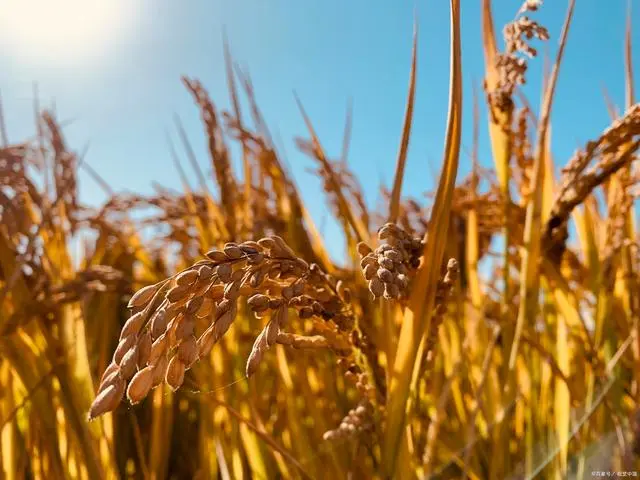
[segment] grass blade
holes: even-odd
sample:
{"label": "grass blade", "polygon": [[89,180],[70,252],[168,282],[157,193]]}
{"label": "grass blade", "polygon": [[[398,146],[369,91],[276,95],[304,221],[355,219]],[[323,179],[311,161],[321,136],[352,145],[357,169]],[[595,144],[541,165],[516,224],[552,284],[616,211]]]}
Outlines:
{"label": "grass blade", "polygon": [[629,109],[635,103],[634,86],[632,44],[632,5],[629,1],[625,35],[625,93],[625,97],[626,109]]}
{"label": "grass blade", "polygon": [[[540,243],[542,198],[543,188],[537,188],[527,208],[524,239],[525,251],[522,260],[520,294],[521,303],[519,308],[515,331],[509,355],[509,369],[513,371],[518,350],[519,341],[525,321],[534,322],[538,298],[538,265],[540,250]],[[575,0],[569,0],[569,5],[562,31],[556,59],[545,94],[538,125],[538,135],[534,159],[533,176],[535,185],[542,187],[546,168],[544,158],[546,150],[546,139],[554,94],[561,62],[575,5]]]}
{"label": "grass blade", "polygon": [[417,68],[417,49],[418,29],[416,23],[414,27],[412,54],[409,89],[407,100],[401,140],[396,165],[393,188],[392,190],[389,211],[389,222],[395,223],[398,217],[400,204],[401,191],[408,149],[411,131],[414,106]]}
{"label": "grass blade", "polygon": [[400,334],[397,351],[393,367],[389,392],[387,424],[384,439],[382,460],[386,473],[390,475],[394,472],[397,457],[400,450],[406,418],[405,411],[410,388],[410,383],[418,349],[424,332],[428,330],[440,271],[438,267],[442,264],[449,222],[449,214],[458,165],[460,144],[462,104],[461,75],[460,10],[459,0],[451,0],[451,63],[448,125],[446,133],[443,167],[431,216],[429,232],[421,265],[418,271],[406,311]]}

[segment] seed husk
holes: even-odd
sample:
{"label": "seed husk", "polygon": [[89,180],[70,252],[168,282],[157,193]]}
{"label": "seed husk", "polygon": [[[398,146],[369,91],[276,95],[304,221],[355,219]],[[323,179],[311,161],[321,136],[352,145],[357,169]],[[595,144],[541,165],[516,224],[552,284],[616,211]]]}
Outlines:
{"label": "seed husk", "polygon": [[261,294],[256,294],[249,298],[248,303],[249,307],[255,312],[260,312],[266,310],[269,306],[269,297],[265,295]]}
{"label": "seed husk", "polygon": [[168,316],[165,310],[161,309],[156,312],[153,316],[151,322],[151,334],[153,339],[157,338],[166,332],[168,324]]}
{"label": "seed husk", "polygon": [[215,249],[207,252],[206,255],[209,259],[215,263],[220,263],[224,262],[228,260],[226,255],[222,251],[216,250]]}
{"label": "seed husk", "polygon": [[227,243],[229,244],[226,244],[223,250],[227,258],[232,259],[232,260],[241,258],[244,254],[242,250],[235,244]]}
{"label": "seed husk", "polygon": [[275,344],[277,336],[279,332],[279,327],[277,321],[271,320],[265,328],[265,335],[267,347],[272,345]]}
{"label": "seed husk", "polygon": [[128,304],[128,308],[140,308],[144,306],[151,300],[158,289],[160,285],[159,284],[155,284],[144,287],[136,292],[131,298]]}
{"label": "seed husk", "polygon": [[138,350],[137,346],[135,346],[127,351],[123,357],[120,363],[120,370],[123,377],[127,380],[131,378],[135,373],[137,369],[138,357]]}
{"label": "seed husk", "polygon": [[181,386],[184,380],[185,369],[185,365],[176,354],[169,361],[167,368],[165,380],[172,390],[175,391]]}
{"label": "seed husk", "polygon": [[168,357],[165,355],[163,355],[157,359],[157,364],[153,365],[153,369],[152,388],[154,388],[164,382],[168,365]]}
{"label": "seed husk", "polygon": [[295,252],[287,245],[281,237],[275,235],[271,237],[274,241],[281,256],[291,258],[296,258]]}
{"label": "seed husk", "polygon": [[253,288],[258,288],[262,283],[266,274],[267,270],[263,269],[260,269],[252,274],[249,281],[249,285]]}
{"label": "seed husk", "polygon": [[263,356],[263,353],[266,347],[265,329],[258,336],[255,341],[252,349],[247,360],[246,368],[245,373],[247,378],[251,376],[256,370]]}
{"label": "seed husk", "polygon": [[199,271],[194,269],[190,269],[183,272],[176,277],[176,284],[182,286],[189,286],[195,283],[198,279],[199,275]]}
{"label": "seed husk", "polygon": [[367,244],[363,242],[359,242],[357,245],[357,249],[358,253],[361,257],[365,257],[367,255],[372,252],[372,250]]}
{"label": "seed husk", "polygon": [[105,413],[113,410],[118,406],[124,396],[125,388],[125,383],[124,379],[122,379],[110,385],[98,394],[92,403],[88,413],[88,419],[92,420]]}
{"label": "seed husk", "polygon": [[276,243],[274,239],[270,237],[266,237],[259,240],[258,241],[259,246],[260,246],[265,249],[270,250],[276,247]]}
{"label": "seed husk", "polygon": [[135,344],[137,339],[135,335],[130,335],[120,341],[113,356],[113,360],[116,364],[120,365],[122,360],[124,356]]}
{"label": "seed husk", "polygon": [[218,317],[224,313],[225,313],[230,310],[233,305],[232,301],[228,299],[224,299],[217,304],[216,311]]}
{"label": "seed husk", "polygon": [[211,279],[211,278],[214,274],[214,270],[208,265],[201,265],[198,269],[199,282],[200,281],[207,281]]}
{"label": "seed husk", "polygon": [[98,394],[99,393],[110,385],[115,384],[116,382],[125,380],[120,370],[119,366],[117,370],[112,370],[110,374],[104,377],[104,378],[100,383],[98,390]]}
{"label": "seed husk", "polygon": [[127,397],[131,404],[136,404],[143,400],[148,394],[153,385],[154,373],[154,366],[148,366],[137,372],[131,380],[126,391]]}
{"label": "seed husk", "polygon": [[177,285],[172,288],[168,292],[166,297],[170,302],[175,303],[181,300],[187,301],[187,294],[190,290],[190,286],[186,285]]}
{"label": "seed husk", "polygon": [[143,368],[147,363],[149,359],[151,351],[152,343],[151,332],[147,331],[138,338],[137,348],[138,352],[138,359],[137,363],[139,368]]}
{"label": "seed husk", "polygon": [[393,273],[389,270],[385,268],[379,268],[376,273],[377,277],[382,281],[385,283],[389,283],[393,282],[394,278]]}
{"label": "seed husk", "polygon": [[247,263],[251,265],[257,265],[263,262],[265,257],[262,253],[255,253],[253,254],[249,254],[247,258]]}
{"label": "seed husk", "polygon": [[131,335],[135,336],[138,334],[146,319],[142,312],[138,312],[130,317],[124,325],[120,334],[120,340]]}
{"label": "seed husk", "polygon": [[165,354],[168,348],[168,339],[165,333],[160,336],[153,342],[148,362],[150,364],[155,364],[161,356]]}
{"label": "seed husk", "polygon": [[185,310],[185,314],[188,315],[193,315],[199,310],[202,305],[204,301],[204,297],[200,296],[199,296],[192,298],[187,304]]}
{"label": "seed husk", "polygon": [[384,284],[379,278],[375,277],[369,281],[369,289],[373,295],[376,298],[380,296],[384,293]]}
{"label": "seed husk", "polygon": [[256,252],[260,252],[262,249],[258,242],[250,240],[243,242],[240,246],[243,250],[246,248],[250,248],[255,250]]}
{"label": "seed husk", "polygon": [[179,340],[185,339],[192,335],[195,329],[195,317],[188,315],[186,315],[179,318],[175,330],[175,338]]}
{"label": "seed husk", "polygon": [[241,284],[240,281],[236,280],[231,282],[226,285],[224,292],[224,298],[227,299],[232,300],[236,299],[239,293],[240,288]]}
{"label": "seed husk", "polygon": [[185,365],[187,369],[197,360],[198,356],[198,350],[196,338],[192,335],[185,340],[181,342],[178,348],[178,355],[180,359]]}
{"label": "seed husk", "polygon": [[100,380],[100,384],[104,383],[105,379],[115,372],[116,372],[120,369],[119,365],[112,361],[105,370]]}
{"label": "seed husk", "polygon": [[208,356],[212,349],[215,344],[215,336],[214,338],[215,330],[215,326],[211,325],[197,340],[198,356],[201,358]]}
{"label": "seed husk", "polygon": [[219,265],[216,269],[216,273],[219,279],[224,283],[226,283],[230,281],[232,273],[232,268],[231,264],[227,263],[224,263]]}

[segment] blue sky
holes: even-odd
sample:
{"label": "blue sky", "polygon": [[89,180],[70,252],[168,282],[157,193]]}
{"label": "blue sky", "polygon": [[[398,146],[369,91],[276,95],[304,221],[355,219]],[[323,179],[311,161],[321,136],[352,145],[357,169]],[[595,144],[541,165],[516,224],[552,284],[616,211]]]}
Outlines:
{"label": "blue sky", "polygon": [[[33,82],[37,82],[42,106],[55,104],[59,118],[74,120],[65,130],[69,145],[79,151],[90,141],[87,162],[117,191],[151,192],[152,182],[181,187],[164,139],[166,129],[174,133],[173,113],[180,115],[202,165],[210,167],[198,111],[179,79],[184,74],[201,79],[219,108],[228,108],[221,33],[226,29],[235,59],[251,72],[260,105],[273,132],[282,139],[286,161],[312,213],[330,240],[339,230],[328,216],[319,182],[307,170],[313,163],[295,149],[293,138],[307,134],[291,92],[298,92],[328,152],[337,157],[340,152],[347,101],[353,99],[354,121],[349,162],[363,185],[370,206],[380,205],[379,184],[391,185],[408,83],[413,18],[416,10],[420,31],[416,107],[404,192],[415,197],[433,187],[441,159],[446,118],[449,70],[449,14],[447,1],[335,0],[183,0],[109,0],[120,10],[114,21],[95,24],[64,46],[64,24],[51,39],[16,40],[11,33],[0,34],[0,89],[10,140],[19,141],[33,134]],[[628,3],[624,0],[578,0],[557,90],[552,119],[552,148],[557,166],[563,164],[576,148],[595,136],[609,123],[603,87],[620,108],[624,103],[624,32]],[[464,98],[463,149],[459,179],[469,170],[472,119],[472,90],[480,89],[484,66],[481,43],[480,0],[461,0]],[[554,56],[567,2],[556,0],[546,2],[535,17],[548,27],[552,39],[538,49]],[[493,11],[498,32],[514,15],[521,3],[513,0],[493,0]],[[526,91],[532,104],[538,105],[543,60],[531,60]],[[94,181],[81,171],[81,197],[94,205],[106,198]],[[13,6],[23,0],[0,0],[0,12],[4,22],[20,22]],[[492,165],[485,123],[480,138],[481,164]],[[634,65],[640,73],[640,21],[633,32]],[[29,13],[45,26],[51,23],[34,8]],[[93,47],[95,31],[103,32],[101,44]],[[69,11],[64,21],[83,22]],[[338,256],[342,249],[329,241]],[[482,119],[487,114],[482,103]]]}

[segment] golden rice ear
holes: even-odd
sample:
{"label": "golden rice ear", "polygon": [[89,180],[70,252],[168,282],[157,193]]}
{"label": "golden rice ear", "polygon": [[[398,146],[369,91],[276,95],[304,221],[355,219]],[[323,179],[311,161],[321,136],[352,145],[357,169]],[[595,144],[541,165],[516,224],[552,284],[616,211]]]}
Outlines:
{"label": "golden rice ear", "polygon": [[[268,316],[273,309],[270,320],[257,338],[247,360],[246,375],[251,376],[256,370],[266,351],[278,342],[279,336],[288,325],[289,308],[295,309],[302,320],[321,317],[323,326],[330,319],[336,328],[330,337],[321,342],[322,335],[311,337],[285,337],[294,348],[316,348],[330,346],[341,351],[350,350],[345,338],[352,331],[354,320],[349,304],[351,293],[342,280],[337,281],[321,271],[317,265],[308,263],[296,255],[283,238],[273,235],[254,242],[226,243],[222,251],[209,251],[204,259],[159,283],[142,289],[134,298],[133,305],[143,309],[131,317],[124,326],[119,343],[114,353],[111,365],[103,376],[98,392],[97,403],[92,412],[94,416],[114,408],[122,397],[111,387],[116,378],[129,383],[128,397],[131,402],[138,404],[151,389],[164,381],[175,391],[183,384],[186,371],[211,352],[212,348],[227,332],[237,317],[240,297],[248,297],[247,304],[257,317]],[[258,272],[268,277],[269,281],[253,282]],[[208,323],[203,333],[198,326],[200,322]],[[409,239],[408,249],[416,244]]]}
{"label": "golden rice ear", "polygon": [[237,222],[235,208],[238,196],[232,167],[219,120],[217,110],[206,90],[199,81],[183,77],[183,83],[192,95],[200,110],[208,141],[208,147],[210,159],[220,191],[220,204],[224,211],[224,222],[221,226],[223,230],[224,238],[234,238],[236,234]]}

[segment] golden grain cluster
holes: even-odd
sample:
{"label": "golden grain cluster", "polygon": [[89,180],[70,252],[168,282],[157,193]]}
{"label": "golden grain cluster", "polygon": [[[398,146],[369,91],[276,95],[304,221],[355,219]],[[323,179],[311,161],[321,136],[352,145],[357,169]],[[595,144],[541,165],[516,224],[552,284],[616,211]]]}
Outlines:
{"label": "golden grain cluster", "polygon": [[[217,192],[211,192],[180,123],[178,129],[188,163],[169,145],[185,187],[181,193],[159,187],[152,196],[114,194],[98,209],[85,206],[76,195],[78,168],[99,179],[86,161],[66,144],[60,126],[52,112],[42,112],[35,138],[0,146],[0,479],[192,478],[403,478],[585,478],[595,471],[640,471],[640,238],[638,232],[640,105],[634,102],[630,25],[626,37],[626,103],[623,115],[612,114],[611,126],[565,161],[560,177],[554,177],[549,130],[554,94],[575,3],[570,1],[556,57],[547,79],[537,117],[520,91],[536,54],[536,44],[549,38],[549,32],[534,19],[542,1],[527,0],[504,30],[504,51],[498,49],[489,0],[483,0],[484,85],[494,169],[481,169],[475,147],[471,175],[458,180],[462,109],[460,0],[451,0],[451,79],[444,156],[437,188],[426,205],[401,195],[412,120],[417,70],[415,37],[406,110],[392,190],[384,211],[372,212],[346,162],[329,158],[298,99],[310,139],[297,142],[315,163],[330,208],[343,229],[348,252],[345,267],[333,263],[323,240],[278,154],[256,101],[250,77],[234,64],[225,45],[231,110],[221,113],[197,79],[182,79],[200,109]],[[234,171],[228,142],[240,144],[242,172]],[[191,186],[183,169],[189,163],[199,182]],[[162,226],[152,235],[141,235],[147,225]],[[250,112],[241,112],[240,94],[247,98]],[[483,125],[475,110],[474,138]]]}

